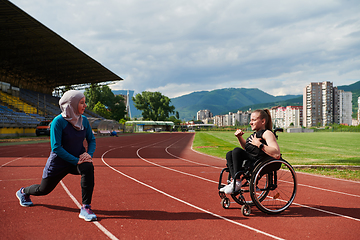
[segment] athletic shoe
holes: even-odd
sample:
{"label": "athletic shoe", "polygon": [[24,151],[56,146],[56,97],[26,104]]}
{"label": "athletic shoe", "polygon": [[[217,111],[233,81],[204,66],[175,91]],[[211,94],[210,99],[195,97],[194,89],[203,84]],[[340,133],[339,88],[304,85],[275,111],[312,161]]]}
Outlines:
{"label": "athletic shoe", "polygon": [[91,209],[91,206],[89,205],[83,205],[81,208],[80,215],[79,213],[79,218],[81,218],[85,220],[86,221],[92,221],[97,220],[97,217],[96,216]]}
{"label": "athletic shoe", "polygon": [[22,192],[24,188],[22,188],[16,192],[16,195],[20,202],[20,205],[24,207],[32,206],[33,204],[30,198],[30,196]]}
{"label": "athletic shoe", "polygon": [[[226,194],[232,194],[233,192],[233,188],[234,182],[232,181],[231,183],[225,186],[218,191],[223,192]],[[240,190],[241,186],[241,184],[240,180],[237,180],[236,182],[235,191],[236,191]]]}

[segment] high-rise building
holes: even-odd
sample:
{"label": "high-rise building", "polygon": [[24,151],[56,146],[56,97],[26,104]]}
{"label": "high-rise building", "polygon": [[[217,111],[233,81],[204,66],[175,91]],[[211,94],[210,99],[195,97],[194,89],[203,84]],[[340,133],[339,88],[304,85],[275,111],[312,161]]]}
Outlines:
{"label": "high-rise building", "polygon": [[352,92],[346,92],[342,90],[337,90],[337,94],[336,94],[338,99],[335,110],[335,116],[337,116],[337,118],[333,121],[336,122],[334,123],[351,125],[352,123]]}
{"label": "high-rise building", "polygon": [[325,82],[311,83],[304,88],[303,97],[303,127],[320,126],[325,126],[334,123],[345,123],[351,125],[351,118],[352,108],[351,104],[352,92],[345,92],[334,87],[332,82],[327,81]]}
{"label": "high-rise building", "polygon": [[211,110],[199,110],[197,113],[197,120],[200,120],[201,121],[208,118],[212,118],[213,116],[213,114],[209,111]]}
{"label": "high-rise building", "polygon": [[360,121],[360,97],[358,97],[358,110],[357,119],[359,123]]}
{"label": "high-rise building", "polygon": [[311,83],[304,88],[303,97],[303,123],[304,127],[319,126],[324,126],[333,123],[334,111],[334,101],[333,86],[332,82],[327,81],[325,82]]}

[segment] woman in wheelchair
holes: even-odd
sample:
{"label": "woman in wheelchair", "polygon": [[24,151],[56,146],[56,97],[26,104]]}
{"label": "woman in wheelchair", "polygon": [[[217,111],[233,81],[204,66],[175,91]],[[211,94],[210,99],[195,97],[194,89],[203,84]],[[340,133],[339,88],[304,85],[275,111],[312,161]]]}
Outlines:
{"label": "woman in wheelchair", "polygon": [[[237,147],[226,154],[227,165],[232,179],[231,183],[221,188],[219,191],[228,194],[233,193],[234,187],[234,181],[233,179],[238,171],[243,170],[253,165],[256,161],[271,158],[280,159],[281,155],[279,146],[277,142],[275,134],[272,131],[272,122],[270,112],[268,109],[261,110],[259,109],[252,112],[250,121],[251,129],[255,132],[249,136],[246,140],[243,137],[244,132],[238,129],[235,133],[235,135],[238,139],[242,148]],[[235,191],[238,191],[241,187],[241,181],[236,181]]]}

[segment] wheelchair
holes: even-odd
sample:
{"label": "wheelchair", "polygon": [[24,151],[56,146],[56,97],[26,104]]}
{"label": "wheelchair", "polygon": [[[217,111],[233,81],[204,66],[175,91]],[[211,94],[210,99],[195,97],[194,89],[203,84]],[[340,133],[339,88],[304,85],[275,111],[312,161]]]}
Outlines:
{"label": "wheelchair", "polygon": [[[292,203],[296,195],[297,187],[297,179],[296,174],[292,166],[285,160],[281,158],[277,159],[269,158],[269,159],[258,161],[252,164],[249,162],[244,161],[244,169],[236,173],[233,179],[233,193],[229,195],[234,201],[242,206],[241,211],[244,216],[249,216],[251,213],[251,206],[255,206],[264,213],[271,214],[277,214],[282,212],[288,208]],[[220,189],[225,186],[222,180],[224,173],[228,173],[227,182],[229,184],[231,176],[230,177],[229,168],[226,167],[221,171],[219,180],[218,189],[222,207],[226,209],[230,208],[230,200],[224,192],[220,192]],[[235,191],[236,181],[241,181],[241,188],[237,191]]]}

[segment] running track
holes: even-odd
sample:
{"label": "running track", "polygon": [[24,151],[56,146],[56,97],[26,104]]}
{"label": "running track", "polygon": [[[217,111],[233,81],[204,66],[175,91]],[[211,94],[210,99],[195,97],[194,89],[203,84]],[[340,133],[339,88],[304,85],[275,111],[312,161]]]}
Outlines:
{"label": "running track", "polygon": [[14,193],[21,187],[40,182],[43,168],[50,151],[50,143],[30,144],[0,147],[0,195],[1,207],[0,225],[2,230],[1,239],[232,239],[236,238],[249,239],[358,239],[360,231],[360,182],[349,181],[298,173],[298,191],[294,202],[289,209],[278,215],[267,215],[252,206],[252,214],[248,217],[242,216],[239,204],[231,203],[230,209],[223,209],[218,195],[217,186],[220,171],[225,165],[225,160],[197,153],[191,149],[194,133],[157,133],[155,134],[136,134],[114,138],[98,138],[96,151],[94,156],[95,174],[95,188],[92,207],[98,218],[97,222],[86,222],[78,217],[81,199],[80,176],[68,175],[48,196],[32,197],[35,206],[26,208],[20,206]]}

